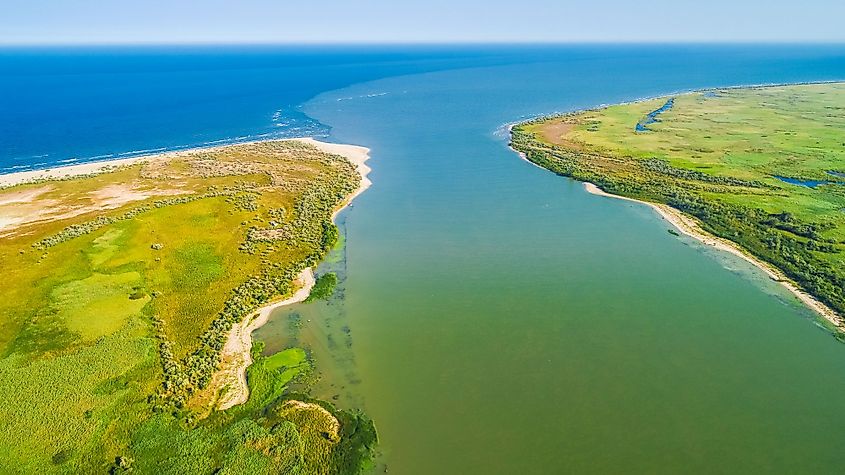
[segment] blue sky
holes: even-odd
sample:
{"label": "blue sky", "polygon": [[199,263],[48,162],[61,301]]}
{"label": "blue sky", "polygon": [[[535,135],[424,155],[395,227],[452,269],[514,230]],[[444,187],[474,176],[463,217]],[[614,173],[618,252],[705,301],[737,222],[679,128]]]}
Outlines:
{"label": "blue sky", "polygon": [[711,41],[734,42],[758,41],[845,42],[845,2],[829,0],[718,0],[700,1],[678,0],[378,0],[208,0],[191,2],[171,0],[0,0],[0,44],[33,43],[209,43],[468,42],[623,42]]}

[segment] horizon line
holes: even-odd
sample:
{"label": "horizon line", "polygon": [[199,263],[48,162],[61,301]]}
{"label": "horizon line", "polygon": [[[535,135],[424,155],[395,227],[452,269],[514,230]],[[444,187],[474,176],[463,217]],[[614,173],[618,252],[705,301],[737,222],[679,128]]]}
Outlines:
{"label": "horizon line", "polygon": [[808,45],[845,46],[845,39],[837,40],[791,40],[769,39],[739,40],[680,40],[543,40],[505,40],[481,41],[467,40],[445,41],[362,41],[353,40],[347,41],[175,41],[99,42],[72,41],[66,42],[0,42],[0,48],[29,47],[114,47],[197,46],[285,46],[318,47],[323,46],[334,47],[347,46],[351,47],[360,46],[540,46],[617,45],[730,45]]}

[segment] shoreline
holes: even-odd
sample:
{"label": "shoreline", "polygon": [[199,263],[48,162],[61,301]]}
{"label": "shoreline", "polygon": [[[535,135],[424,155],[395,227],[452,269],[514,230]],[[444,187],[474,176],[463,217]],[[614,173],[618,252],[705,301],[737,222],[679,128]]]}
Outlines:
{"label": "shoreline", "polygon": [[[271,142],[296,141],[313,146],[323,152],[342,156],[353,164],[361,178],[360,186],[344,199],[331,216],[332,221],[359,195],[373,184],[367,176],[371,170],[365,163],[369,158],[370,149],[362,146],[324,142],[308,137],[300,138],[264,139],[217,145],[205,146],[154,153],[119,159],[95,161],[54,167],[43,169],[0,174],[0,189],[38,182],[43,180],[62,179],[107,172],[120,167],[155,161],[164,161],[200,152],[216,151],[239,146]],[[270,303],[258,309],[231,329],[221,354],[221,364],[208,387],[214,395],[215,401],[209,409],[224,410],[248,401],[249,389],[246,377],[246,370],[251,363],[252,332],[265,324],[275,309],[300,302],[307,298],[315,282],[313,268],[307,268],[295,279],[296,291],[288,298]]]}
{"label": "shoreline", "polygon": [[215,389],[214,393],[220,393],[218,398],[215,402],[216,409],[221,411],[246,402],[249,396],[249,390],[246,375],[246,370],[253,362],[251,352],[253,342],[252,332],[265,325],[273,311],[284,306],[302,302],[307,298],[315,282],[313,271],[310,267],[302,271],[295,281],[297,290],[289,298],[266,305],[247,317],[238,324],[233,326],[221,353],[221,368],[215,374],[209,387]]}
{"label": "shoreline", "polygon": [[268,139],[222,145],[204,146],[146,154],[125,158],[109,159],[59,166],[36,170],[30,170],[0,174],[0,188],[9,187],[44,180],[69,178],[82,175],[105,172],[117,168],[150,161],[168,160],[200,151],[215,151],[234,146],[274,141]]}
{"label": "shoreline", "polygon": [[370,151],[365,147],[342,144],[337,144],[319,141],[311,137],[301,137],[297,138],[271,138],[229,143],[217,145],[203,145],[189,148],[143,154],[125,158],[106,159],[80,163],[62,165],[41,169],[20,171],[0,174],[0,189],[44,180],[63,179],[84,175],[106,172],[120,167],[133,165],[144,162],[166,160],[181,157],[198,152],[212,152],[234,147],[273,142],[298,141],[312,145],[325,152],[344,156],[359,168],[365,159],[361,160],[360,155]]}
{"label": "shoreline", "polygon": [[[548,171],[548,170],[530,160],[525,153],[513,148],[510,138],[507,145],[508,149],[515,153],[524,161],[534,166],[543,170]],[[507,128],[508,136],[512,138],[512,131],[514,127],[520,124],[519,122],[508,123]]]}
{"label": "shoreline", "polygon": [[[215,393],[216,398],[212,409],[223,410],[245,403],[249,397],[249,389],[246,373],[247,369],[253,362],[251,353],[253,342],[252,333],[265,324],[276,309],[304,301],[308,297],[315,282],[314,268],[309,267],[302,271],[296,281],[298,288],[291,296],[286,299],[265,305],[248,316],[241,322],[233,326],[221,353],[221,365],[208,387]],[[338,214],[351,204],[350,203],[373,184],[367,176],[371,170],[365,163],[369,158],[370,149],[362,146],[329,143],[318,141],[312,138],[285,139],[292,140],[312,145],[324,152],[343,156],[354,165],[361,178],[360,186],[346,197],[333,213],[330,219],[334,222]]]}
{"label": "shoreline", "polygon": [[764,272],[768,277],[781,285],[796,297],[803,304],[834,327],[837,331],[845,331],[845,320],[837,313],[822,302],[800,288],[781,271],[773,266],[751,255],[729,240],[717,237],[702,230],[695,219],[667,205],[648,202],[605,192],[593,183],[583,182],[585,191],[590,194],[637,203],[649,206],[662,218],[683,234],[696,240],[703,244],[741,258]]}

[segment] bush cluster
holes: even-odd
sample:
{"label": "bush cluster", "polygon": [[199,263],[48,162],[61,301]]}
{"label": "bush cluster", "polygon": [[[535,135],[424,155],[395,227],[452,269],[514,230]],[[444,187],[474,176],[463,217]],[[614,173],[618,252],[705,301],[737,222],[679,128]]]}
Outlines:
{"label": "bush cluster", "polygon": [[[354,167],[344,159],[330,156],[327,163],[332,165],[327,172],[312,180],[294,203],[292,212],[288,213],[283,209],[272,209],[267,212],[267,217],[281,221],[291,213],[290,219],[267,229],[251,228],[239,250],[255,254],[258,243],[270,244],[281,242],[298,249],[310,249],[302,259],[291,263],[268,262],[262,272],[249,278],[231,292],[221,311],[199,339],[198,347],[182,361],[174,361],[171,347],[164,343],[160,345],[159,351],[164,370],[164,379],[159,392],[153,399],[160,410],[168,406],[182,408],[192,394],[206,387],[219,367],[221,353],[232,327],[278,296],[290,293],[295,279],[306,268],[316,266],[337,242],[338,230],[331,220],[332,213],[360,183],[360,177]],[[228,201],[236,206],[258,206],[257,201],[246,196],[257,197],[254,192],[231,194]]]}

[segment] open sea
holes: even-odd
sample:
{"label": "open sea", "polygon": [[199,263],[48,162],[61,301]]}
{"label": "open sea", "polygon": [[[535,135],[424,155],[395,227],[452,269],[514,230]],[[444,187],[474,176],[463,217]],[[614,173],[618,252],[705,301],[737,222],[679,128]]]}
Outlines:
{"label": "open sea", "polygon": [[845,79],[845,45],[647,45],[497,46],[215,47],[133,47],[1,49],[0,58],[0,173],[244,140],[308,135],[370,147],[373,186],[339,217],[346,243],[319,270],[338,270],[343,282],[332,300],[280,310],[255,336],[267,342],[267,352],[297,343],[309,346],[322,376],[313,393],[344,407],[361,407],[376,421],[381,439],[378,471],[399,474],[699,473],[841,473],[845,425],[845,349],[788,293],[743,261],[667,233],[668,225],[648,207],[586,194],[579,183],[555,176],[520,159],[507,148],[506,124],[530,117],[706,87]]}

